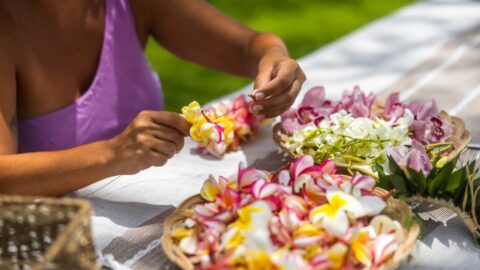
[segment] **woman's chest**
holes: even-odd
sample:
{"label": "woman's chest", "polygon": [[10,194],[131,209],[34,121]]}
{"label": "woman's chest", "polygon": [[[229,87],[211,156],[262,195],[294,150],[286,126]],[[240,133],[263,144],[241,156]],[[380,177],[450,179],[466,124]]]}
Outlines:
{"label": "woman's chest", "polygon": [[17,68],[17,111],[19,119],[30,118],[54,111],[71,104],[88,89],[96,74],[101,56],[104,37],[104,15],[99,11],[96,16],[88,13],[76,23],[61,25],[57,25],[48,20],[32,25],[23,25],[18,37],[21,51]]}

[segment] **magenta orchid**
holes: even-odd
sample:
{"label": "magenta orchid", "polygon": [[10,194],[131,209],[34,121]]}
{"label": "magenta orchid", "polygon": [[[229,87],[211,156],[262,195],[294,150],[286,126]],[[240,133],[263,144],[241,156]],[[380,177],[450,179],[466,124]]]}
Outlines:
{"label": "magenta orchid", "polygon": [[450,135],[452,131],[451,123],[444,120],[439,113],[439,110],[434,99],[424,104],[402,103],[400,102],[398,93],[392,93],[386,100],[384,112],[385,118],[389,120],[398,118],[403,116],[406,110],[410,110],[414,117],[414,120],[411,127],[412,132],[415,139],[423,143],[435,143],[446,140]]}
{"label": "magenta orchid", "polygon": [[[282,130],[277,134],[278,142],[283,148],[295,157],[310,155],[318,162],[329,159],[344,167],[348,167],[351,172],[359,171],[377,178],[376,165],[381,165],[385,172],[389,172],[389,156],[393,156],[394,160],[404,167],[408,167],[417,171],[422,171],[425,176],[433,169],[432,161],[439,160],[453,145],[450,139],[452,135],[454,126],[447,114],[440,112],[434,100],[423,103],[415,103],[401,102],[399,94],[395,93],[389,95],[383,107],[376,101],[376,97],[373,93],[367,94],[356,85],[351,92],[345,91],[340,101],[332,101],[325,98],[325,89],[320,86],[308,90],[298,108],[292,108],[281,116],[281,123]],[[295,179],[294,191],[305,185],[310,185],[311,180],[308,176],[288,175],[281,173],[279,180]],[[327,177],[319,187],[325,192],[332,180]]]}
{"label": "magenta orchid", "polygon": [[408,167],[418,172],[422,172],[424,176],[427,176],[433,168],[433,166],[427,153],[425,149],[425,146],[418,141],[414,139],[412,141],[411,148],[407,150],[403,149],[387,149],[388,156],[389,154],[401,168]]}

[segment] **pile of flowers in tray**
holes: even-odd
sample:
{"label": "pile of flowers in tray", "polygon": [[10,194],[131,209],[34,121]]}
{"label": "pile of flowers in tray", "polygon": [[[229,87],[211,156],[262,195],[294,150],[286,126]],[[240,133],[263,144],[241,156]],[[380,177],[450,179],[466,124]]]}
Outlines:
{"label": "pile of flowers in tray", "polygon": [[455,150],[455,145],[450,141],[453,137],[455,126],[448,114],[439,111],[434,100],[421,104],[400,102],[398,93],[391,94],[386,100],[384,105],[379,102],[374,94],[366,95],[357,85],[352,92],[345,92],[339,101],[333,101],[325,98],[325,91],[323,87],[316,87],[309,90],[298,108],[288,110],[281,117],[281,122],[276,128],[276,141],[287,151],[294,156],[311,155],[317,161],[328,159],[335,161],[339,166],[376,176],[374,168],[378,163],[388,172],[388,156],[392,156],[399,164],[406,164],[417,171],[421,170],[426,176],[430,171],[434,163],[442,158],[446,159],[447,154]]}
{"label": "pile of flowers in tray", "polygon": [[205,154],[210,154],[217,157],[221,157],[225,152],[237,149],[241,141],[247,140],[256,133],[261,123],[262,119],[248,110],[249,103],[246,96],[242,95],[232,100],[226,100],[216,103],[205,109],[201,108],[199,103],[195,101],[182,108],[182,115],[192,126],[190,132],[191,137],[199,143],[199,152]]}
{"label": "pile of flowers in tray", "polygon": [[[216,179],[212,176],[205,182],[201,191],[201,201],[185,207],[195,197],[188,200],[166,221],[165,228],[164,249],[168,256],[185,268],[195,267],[202,269],[377,269],[405,257],[413,246],[418,233],[418,226],[412,229],[409,208],[404,204],[395,200],[399,205],[391,206],[393,199],[388,198],[390,194],[375,188],[375,179],[358,173],[351,177],[336,174],[336,165],[329,159],[316,166],[312,157],[302,156],[274,174],[252,168],[239,167],[237,174],[229,178],[223,177]],[[399,213],[401,218],[388,214],[388,210]],[[401,249],[406,254],[394,256]],[[176,217],[181,223],[173,226]],[[176,253],[177,248],[183,255]]]}

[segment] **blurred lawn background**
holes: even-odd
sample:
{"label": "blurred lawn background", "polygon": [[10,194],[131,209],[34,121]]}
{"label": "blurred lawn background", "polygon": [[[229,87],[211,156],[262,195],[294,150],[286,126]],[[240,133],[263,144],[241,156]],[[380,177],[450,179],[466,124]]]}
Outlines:
{"label": "blurred lawn background", "polygon": [[[277,34],[285,41],[293,58],[299,58],[340,37],[378,18],[382,17],[403,6],[413,2],[413,0],[210,0],[209,2],[225,13],[243,23],[259,31],[270,32]],[[181,107],[193,100],[197,100],[202,104],[238,89],[250,82],[250,79],[232,76],[218,71],[204,68],[177,58],[150,40],[147,49],[146,54],[152,66],[160,76],[163,85],[165,101],[165,109],[171,111],[179,111]]]}

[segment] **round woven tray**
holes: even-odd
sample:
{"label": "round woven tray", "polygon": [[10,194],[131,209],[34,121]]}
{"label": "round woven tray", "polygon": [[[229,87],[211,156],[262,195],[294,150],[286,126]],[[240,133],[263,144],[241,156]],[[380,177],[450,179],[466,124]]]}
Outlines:
{"label": "round woven tray", "polygon": [[[452,124],[453,129],[450,138],[446,141],[452,144],[451,148],[443,152],[442,155],[446,156],[450,159],[453,159],[466,149],[471,139],[471,135],[465,128],[465,124],[463,120],[455,116],[452,116],[447,113],[443,111],[439,113],[443,119],[449,120]],[[273,126],[273,139],[278,146],[286,153],[293,158],[299,157],[287,149],[284,145],[288,136],[281,126],[281,123],[278,123]],[[343,168],[348,166],[344,164],[336,162],[336,165]]]}
{"label": "round woven tray", "polygon": [[[194,264],[187,257],[180,249],[171,236],[171,232],[176,229],[183,226],[186,216],[185,214],[186,210],[192,209],[195,205],[207,202],[199,195],[194,195],[181,203],[173,213],[168,216],[164,224],[163,232],[162,245],[164,251],[168,258],[181,268],[187,270],[191,270],[195,268]],[[390,270],[397,269],[402,261],[406,259],[414,248],[420,232],[420,226],[414,222],[408,230],[404,229],[404,241],[397,250],[393,257],[383,264],[381,269],[386,270]],[[412,215],[410,207],[405,203],[399,200],[395,199],[389,197],[386,201],[387,205],[383,212],[385,214],[398,221],[402,224],[404,224],[406,218]],[[373,194],[384,197],[389,195],[387,191],[376,187]]]}

